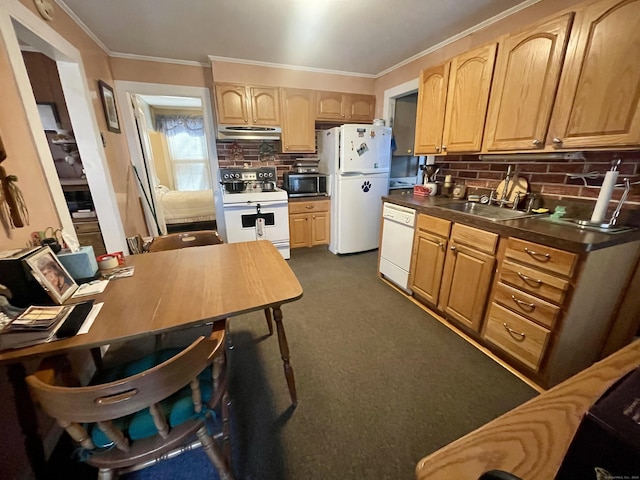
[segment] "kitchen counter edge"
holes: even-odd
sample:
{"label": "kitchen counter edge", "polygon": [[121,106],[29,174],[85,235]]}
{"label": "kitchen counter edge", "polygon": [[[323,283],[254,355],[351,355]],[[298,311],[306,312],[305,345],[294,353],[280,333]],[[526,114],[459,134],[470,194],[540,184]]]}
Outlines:
{"label": "kitchen counter edge", "polygon": [[612,234],[583,230],[578,228],[546,222],[534,217],[523,218],[497,222],[443,208],[442,205],[454,203],[458,201],[463,201],[444,197],[417,197],[413,195],[401,194],[391,194],[382,197],[382,202],[387,202],[414,209],[419,213],[430,215],[496,233],[506,237],[512,236],[537,243],[577,253],[588,252],[640,240],[640,229]]}

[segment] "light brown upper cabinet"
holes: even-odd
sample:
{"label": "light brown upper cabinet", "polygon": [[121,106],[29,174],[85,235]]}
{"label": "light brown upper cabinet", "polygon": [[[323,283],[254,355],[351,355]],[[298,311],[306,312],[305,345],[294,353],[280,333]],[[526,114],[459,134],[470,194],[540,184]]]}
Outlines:
{"label": "light brown upper cabinet", "polygon": [[568,44],[566,58],[559,86],[549,132],[554,147],[560,149],[640,145],[640,0],[603,0],[589,5],[576,12],[572,33]]}
{"label": "light brown upper cabinet", "polygon": [[241,125],[280,125],[280,108],[278,87],[260,87],[229,84],[215,84],[218,124]]}
{"label": "light brown upper cabinet", "polygon": [[303,152],[316,152],[315,137],[316,97],[316,92],[312,90],[281,88],[280,93],[282,124],[282,150],[284,153]]}
{"label": "light brown upper cabinet", "polygon": [[371,122],[373,120],[375,105],[375,96],[371,95],[350,94],[337,92],[321,91],[317,91],[317,113],[316,120],[321,121],[367,122]]}
{"label": "light brown upper cabinet", "polygon": [[448,152],[478,152],[481,148],[485,122],[497,45],[495,43],[476,49],[454,58],[451,63],[451,67],[446,107],[442,150]]}
{"label": "light brown upper cabinet", "polygon": [[416,154],[440,154],[450,152],[479,152],[481,147],[497,45],[494,43],[468,52],[457,57],[445,64],[425,70],[421,73],[416,124]]}
{"label": "light brown upper cabinet", "polygon": [[446,101],[450,67],[449,61],[448,63],[427,69],[422,71],[420,77],[416,121],[415,154],[437,154],[441,153]]}
{"label": "light brown upper cabinet", "polygon": [[499,41],[498,53],[487,118],[484,140],[484,149],[488,151],[540,149],[544,147],[552,109],[573,17],[572,12],[534,26],[516,34],[509,35]]}

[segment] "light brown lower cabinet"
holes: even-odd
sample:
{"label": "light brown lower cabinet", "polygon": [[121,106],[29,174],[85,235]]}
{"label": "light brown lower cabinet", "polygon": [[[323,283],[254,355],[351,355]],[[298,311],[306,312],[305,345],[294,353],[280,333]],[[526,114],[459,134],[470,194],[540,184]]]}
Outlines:
{"label": "light brown lower cabinet", "polygon": [[495,251],[498,238],[497,234],[454,223],[444,268],[441,294],[438,306],[441,311],[476,332],[480,331],[487,298],[492,279],[495,262]]}
{"label": "light brown lower cabinet", "polygon": [[494,253],[497,240],[496,234],[458,224],[453,225],[447,220],[421,214],[418,218],[417,228],[414,237],[414,246],[410,276],[410,286],[415,295],[426,301],[454,320],[477,332],[480,328],[488,291],[490,287],[495,261]]}
{"label": "light brown lower cabinet", "polygon": [[317,200],[313,201],[289,202],[289,210],[290,248],[310,247],[317,245],[329,244],[330,238],[330,200]]}
{"label": "light brown lower cabinet", "polygon": [[451,225],[449,221],[421,214],[418,218],[415,231],[412,255],[412,263],[409,281],[410,289],[435,306],[438,302],[446,252]]}
{"label": "light brown lower cabinet", "polygon": [[[616,308],[635,293],[627,288],[640,256],[640,240],[581,253],[575,253],[513,237],[502,237],[498,234],[429,215],[419,214],[415,229],[409,285],[414,297],[441,315],[455,327],[460,329],[539,385],[548,388],[559,383],[601,359],[604,345],[611,351],[609,335],[615,336],[618,321],[625,325],[632,321]],[[627,344],[619,342],[618,348]]]}

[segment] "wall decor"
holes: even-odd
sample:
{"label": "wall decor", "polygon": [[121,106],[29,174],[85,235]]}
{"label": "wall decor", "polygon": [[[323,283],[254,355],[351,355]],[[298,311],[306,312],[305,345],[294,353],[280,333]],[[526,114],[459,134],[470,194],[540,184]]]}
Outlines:
{"label": "wall decor", "polygon": [[98,80],[100,95],[105,115],[108,130],[115,133],[121,133],[118,115],[116,107],[115,96],[113,88],[101,80]]}

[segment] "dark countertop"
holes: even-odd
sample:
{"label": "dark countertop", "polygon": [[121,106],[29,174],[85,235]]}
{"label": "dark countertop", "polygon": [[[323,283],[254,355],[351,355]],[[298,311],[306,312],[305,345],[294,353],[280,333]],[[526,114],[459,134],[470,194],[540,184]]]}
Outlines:
{"label": "dark countertop", "polygon": [[512,236],[553,247],[577,253],[587,252],[622,244],[640,240],[640,229],[636,229],[618,233],[602,233],[543,220],[537,217],[532,217],[496,222],[480,217],[442,208],[441,205],[463,201],[444,197],[420,197],[409,194],[392,194],[381,197],[384,201],[415,209],[420,212],[496,233],[506,237]]}

